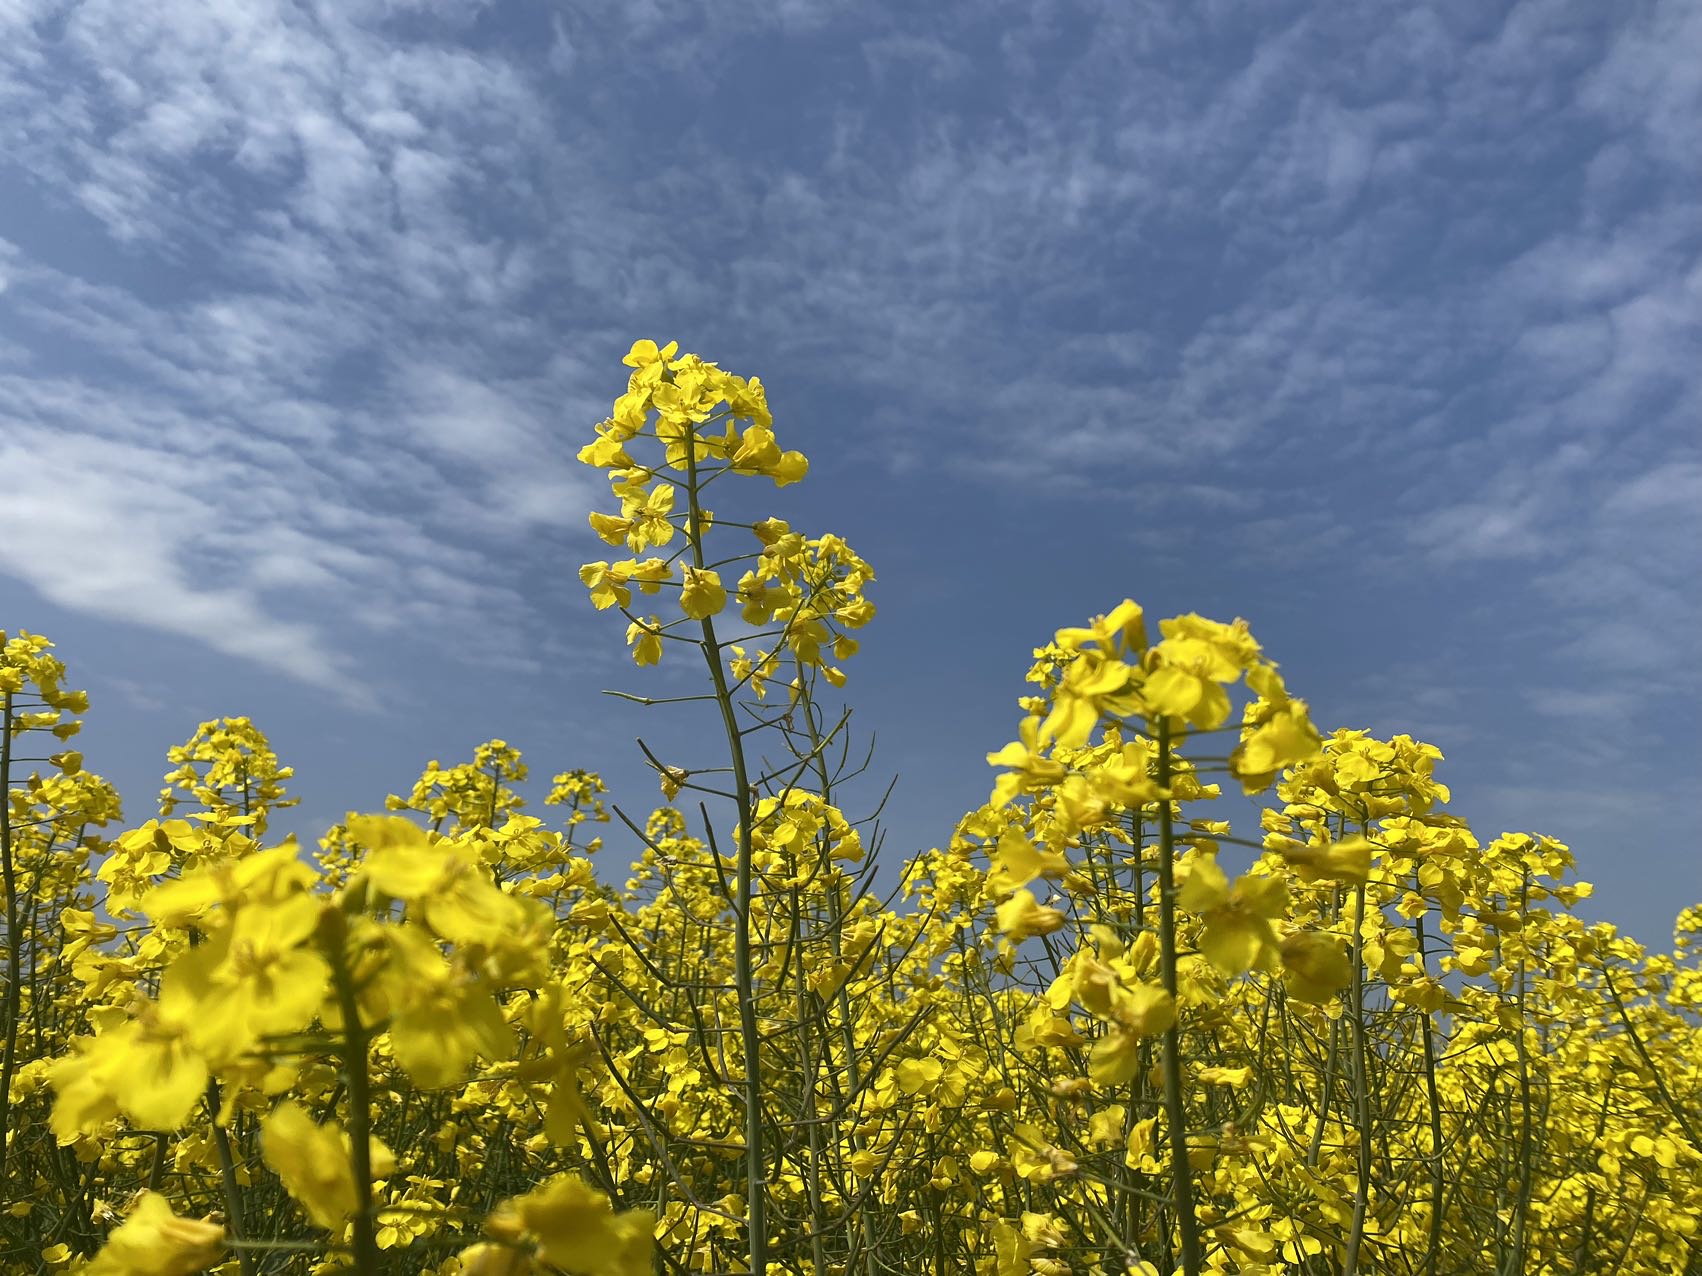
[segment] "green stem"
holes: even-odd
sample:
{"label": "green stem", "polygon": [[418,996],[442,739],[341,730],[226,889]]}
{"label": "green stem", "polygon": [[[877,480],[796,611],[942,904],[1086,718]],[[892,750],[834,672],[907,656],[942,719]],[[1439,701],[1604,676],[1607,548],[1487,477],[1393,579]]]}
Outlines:
{"label": "green stem", "polygon": [[[1520,1123],[1518,1188],[1514,1211],[1513,1241],[1509,1273],[1524,1273],[1525,1263],[1529,1206],[1532,1194],[1534,1132],[1531,1072],[1527,1040],[1528,1010],[1527,963],[1529,942],[1526,931],[1522,925],[1519,934],[1519,966],[1517,974],[1516,995],[1518,1022],[1514,1030],[1519,1069]],[[1522,923],[1527,914],[1530,873],[1526,870],[1521,881],[1520,914]]]}
{"label": "green stem", "polygon": [[[1180,1014],[1164,1035],[1162,1059],[1167,1123],[1171,1142],[1172,1186],[1180,1236],[1183,1276],[1200,1276],[1201,1255],[1188,1158],[1180,1049]],[[1168,720],[1161,718],[1158,725],[1157,783],[1164,792],[1158,803],[1160,821],[1159,890],[1161,977],[1165,988],[1174,1001],[1178,994],[1176,943],[1174,864],[1175,847],[1169,789],[1171,778],[1171,747]]]}
{"label": "green stem", "polygon": [[[701,620],[701,648],[712,679],[731,758],[738,818],[734,943],[735,975],[744,1071],[745,1146],[748,1276],[766,1276],[768,1261],[766,1157],[763,1138],[760,1036],[756,1012],[751,933],[753,885],[752,841],[753,819],[745,755],[712,618]],[[695,568],[704,569],[696,460],[696,436],[694,428],[687,439],[687,493],[691,518],[686,531]]]}
{"label": "green stem", "polygon": [[1689,1120],[1686,1108],[1680,1105],[1667,1086],[1661,1071],[1652,1058],[1629,1015],[1628,1010],[1613,981],[1611,970],[1604,962],[1602,973],[1611,998],[1636,1054],[1649,1071],[1652,1083],[1673,1117],[1693,1146],[1702,1146],[1702,1136]]}
{"label": "green stem", "polygon": [[1363,932],[1366,904],[1366,887],[1362,882],[1355,890],[1354,936],[1352,945],[1351,992],[1353,1013],[1352,1036],[1352,1079],[1355,1116],[1359,1139],[1352,1220],[1343,1265],[1343,1276],[1356,1276],[1362,1243],[1370,1188],[1372,1141],[1367,1063],[1364,987]]}
{"label": "green stem", "polygon": [[[241,1192],[236,1173],[234,1155],[228,1130],[219,1122],[219,1114],[222,1103],[220,1088],[216,1079],[209,1079],[204,1095],[220,1167],[221,1187],[225,1199],[229,1230],[234,1241],[241,1242],[246,1239],[246,1228],[243,1216]],[[238,1254],[242,1276],[257,1276],[254,1256],[248,1251],[239,1249]],[[156,1163],[163,1159],[164,1155],[157,1154]],[[163,1154],[163,1139],[159,1151]]]}
{"label": "green stem", "polygon": [[[1431,1136],[1430,1167],[1430,1190],[1431,1208],[1425,1264],[1425,1276],[1436,1276],[1442,1244],[1444,1175],[1443,1139],[1440,1097],[1436,1073],[1436,1053],[1432,1020],[1429,1012],[1420,1010],[1429,1127]],[[1414,921],[1420,959],[1425,960],[1425,934],[1422,915]]]}
{"label": "green stem", "polygon": [[15,1060],[20,1004],[22,937],[17,905],[13,836],[10,817],[10,789],[12,754],[13,692],[6,691],[0,716],[0,876],[3,880],[7,944],[7,967],[5,993],[0,1015],[4,1022],[4,1044],[0,1056],[0,1189],[6,1184],[8,1143],[6,1132],[10,1130],[9,1098]]}
{"label": "green stem", "polygon": [[[1595,1237],[1595,1218],[1598,1200],[1598,1190],[1593,1176],[1587,1192],[1583,1219],[1579,1232],[1579,1239],[1573,1255],[1573,1266],[1574,1276],[1583,1276],[1587,1273],[1592,1241]],[[1606,1128],[1613,1088],[1611,1073],[1609,1082],[1603,1086],[1601,1106],[1591,1147],[1599,1145]]]}
{"label": "green stem", "polygon": [[341,926],[332,953],[333,978],[343,1021],[343,1058],[350,1113],[351,1162],[358,1202],[353,1220],[355,1270],[362,1276],[377,1276],[379,1258],[373,1205],[370,1138],[371,1100],[368,1072],[368,1049],[371,1037],[361,1021],[360,1009],[348,965]]}
{"label": "green stem", "polygon": [[[846,989],[849,977],[836,989],[835,1000],[840,1013],[840,1032],[850,1090],[854,1094],[860,1092],[861,1082],[853,1015],[849,994]],[[832,784],[823,755],[823,742],[815,716],[815,707],[805,686],[800,698],[823,803],[831,802]],[[878,1276],[880,1254],[868,1212],[859,1205],[857,1209],[858,1228],[862,1237],[866,1276]],[[848,892],[843,882],[835,885],[835,912],[829,932],[835,961],[843,959],[842,927],[848,908]],[[860,1149],[864,1142],[858,1138],[855,1145]]]}

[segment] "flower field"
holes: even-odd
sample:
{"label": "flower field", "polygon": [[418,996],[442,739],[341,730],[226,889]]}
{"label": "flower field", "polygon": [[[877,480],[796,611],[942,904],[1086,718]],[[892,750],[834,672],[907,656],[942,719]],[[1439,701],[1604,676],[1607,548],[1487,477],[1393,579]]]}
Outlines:
{"label": "flower field", "polygon": [[[869,817],[837,805],[859,762],[838,698],[869,621],[874,569],[839,537],[763,515],[760,490],[808,480],[807,459],[782,447],[760,382],[645,340],[631,347],[627,388],[579,456],[611,479],[610,507],[589,520],[614,557],[580,568],[594,608],[621,615],[634,665],[701,664],[702,688],[666,712],[711,713],[725,734],[722,766],[691,772],[652,757],[666,803],[640,818],[614,806],[594,769],[556,773],[543,815],[524,813],[522,755],[499,739],[328,831],[315,848],[267,838],[293,774],[247,717],[209,721],[171,755],[156,819],[127,823],[116,792],[70,746],[89,704],[41,635],[0,632],[0,835],[6,897],[0,975],[0,1272],[143,1276],[312,1274],[982,1276],[1240,1273],[1244,1276],[1489,1276],[1702,1273],[1702,906],[1682,911],[1668,952],[1572,914],[1587,891],[1568,847],[1537,832],[1481,833],[1450,813],[1433,744],[1318,727],[1247,626],[1187,615],[1152,621],[1129,599],[1037,648],[1007,746],[988,757],[991,795],[936,847],[878,878],[864,843]],[[1257,829],[1212,817],[1226,785],[1262,803]]]}

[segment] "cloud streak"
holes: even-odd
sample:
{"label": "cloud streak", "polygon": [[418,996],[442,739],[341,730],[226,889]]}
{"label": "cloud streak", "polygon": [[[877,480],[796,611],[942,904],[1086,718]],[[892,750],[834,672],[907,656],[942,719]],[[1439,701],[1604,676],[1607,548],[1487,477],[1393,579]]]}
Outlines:
{"label": "cloud streak", "polygon": [[[669,337],[771,383],[780,419],[818,463],[818,496],[905,560],[923,535],[939,564],[988,563],[1069,599],[1121,597],[1129,556],[1176,594],[1234,579],[1251,615],[1372,596],[1415,622],[1385,630],[1388,685],[1346,679],[1336,691],[1367,719],[1414,705],[1478,743],[1529,734],[1532,772],[1579,766],[1545,730],[1596,719],[1592,767],[1641,738],[1675,754],[1695,739],[1661,707],[1702,693],[1687,647],[1698,626],[1702,260],[1691,122],[1702,114],[1695,7],[1664,0],[1621,13],[1523,2],[1475,6],[1375,3],[1338,13],[1290,0],[1250,12],[1109,1],[922,5],[728,2],[713,22],[676,0],[538,15],[519,5],[15,2],[0,9],[0,160],[17,195],[0,214],[0,457],[76,478],[76,500],[0,503],[0,569],[68,609],[187,636],[330,695],[413,670],[394,645],[410,633],[480,633],[476,660],[519,671],[593,665],[570,567],[597,552],[583,519],[598,493],[572,455],[619,386],[615,360],[635,336]],[[939,600],[975,593],[948,567]],[[892,505],[927,530],[894,531]],[[1503,689],[1494,720],[1473,697]]]}

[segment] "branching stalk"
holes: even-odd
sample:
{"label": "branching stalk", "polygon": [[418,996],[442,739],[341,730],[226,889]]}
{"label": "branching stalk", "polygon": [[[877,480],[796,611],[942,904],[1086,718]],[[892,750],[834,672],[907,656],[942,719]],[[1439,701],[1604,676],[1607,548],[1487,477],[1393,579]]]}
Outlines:
{"label": "branching stalk", "polygon": [[[753,888],[752,844],[753,818],[746,760],[713,620],[707,617],[700,621],[702,636],[701,648],[712,680],[731,757],[738,822],[734,909],[735,918],[734,955],[743,1067],[748,1276],[766,1276],[768,1262],[767,1175],[763,1125],[761,1075],[761,1041],[756,1011],[751,929]],[[687,436],[687,493],[691,515],[687,530],[694,567],[704,569],[696,457],[696,435],[693,429]]]}
{"label": "branching stalk", "polygon": [[[1162,1057],[1167,1122],[1171,1146],[1172,1186],[1179,1233],[1184,1276],[1200,1276],[1201,1254],[1193,1197],[1183,1096],[1180,1044],[1180,1018],[1164,1033]],[[1157,784],[1165,792],[1158,802],[1160,831],[1159,877],[1159,934],[1162,983],[1174,1001],[1178,996],[1174,867],[1175,843],[1169,791],[1172,756],[1168,721],[1160,718],[1158,728]]]}
{"label": "branching stalk", "polygon": [[361,1011],[349,969],[342,929],[339,925],[331,962],[337,998],[343,1021],[342,1051],[350,1114],[351,1163],[357,1196],[356,1212],[352,1220],[355,1269],[361,1276],[377,1276],[379,1260],[373,1204],[370,1137],[371,1099],[368,1072],[368,1050],[372,1036],[361,1020]]}

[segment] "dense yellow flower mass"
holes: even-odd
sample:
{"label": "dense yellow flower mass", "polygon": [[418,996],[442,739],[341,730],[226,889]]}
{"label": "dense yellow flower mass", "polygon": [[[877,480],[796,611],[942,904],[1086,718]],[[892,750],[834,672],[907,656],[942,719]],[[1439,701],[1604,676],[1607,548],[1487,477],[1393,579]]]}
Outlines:
{"label": "dense yellow flower mass", "polygon": [[[125,827],[117,793],[66,747],[88,706],[41,635],[0,633],[0,859],[6,899],[0,970],[0,1271],[105,1275],[619,1276],[786,1272],[804,1276],[1172,1276],[1445,1276],[1702,1272],[1702,904],[1681,913],[1671,952],[1654,951],[1569,911],[1587,893],[1568,847],[1534,832],[1480,838],[1448,805],[1433,744],[1316,727],[1244,621],[1148,617],[1132,599],[1037,646],[1009,744],[990,753],[992,794],[938,846],[909,857],[890,896],[877,890],[878,822],[842,809],[844,783],[862,768],[845,713],[826,706],[874,613],[872,568],[844,541],[741,506],[743,480],[803,481],[808,461],[784,448],[761,381],[643,340],[627,354],[628,384],[579,456],[610,478],[609,506],[588,516],[600,542],[632,556],[579,567],[593,612],[619,612],[634,665],[701,658],[706,694],[639,702],[707,715],[726,745],[719,757],[647,757],[666,801],[642,820],[611,804],[594,770],[556,772],[541,817],[525,813],[521,754],[500,739],[328,830],[314,850],[266,838],[293,774],[247,717],[206,722],[169,756],[157,817]],[[1252,831],[1209,813],[1224,776],[1262,805]],[[625,875],[596,872],[612,808],[633,847]]]}

